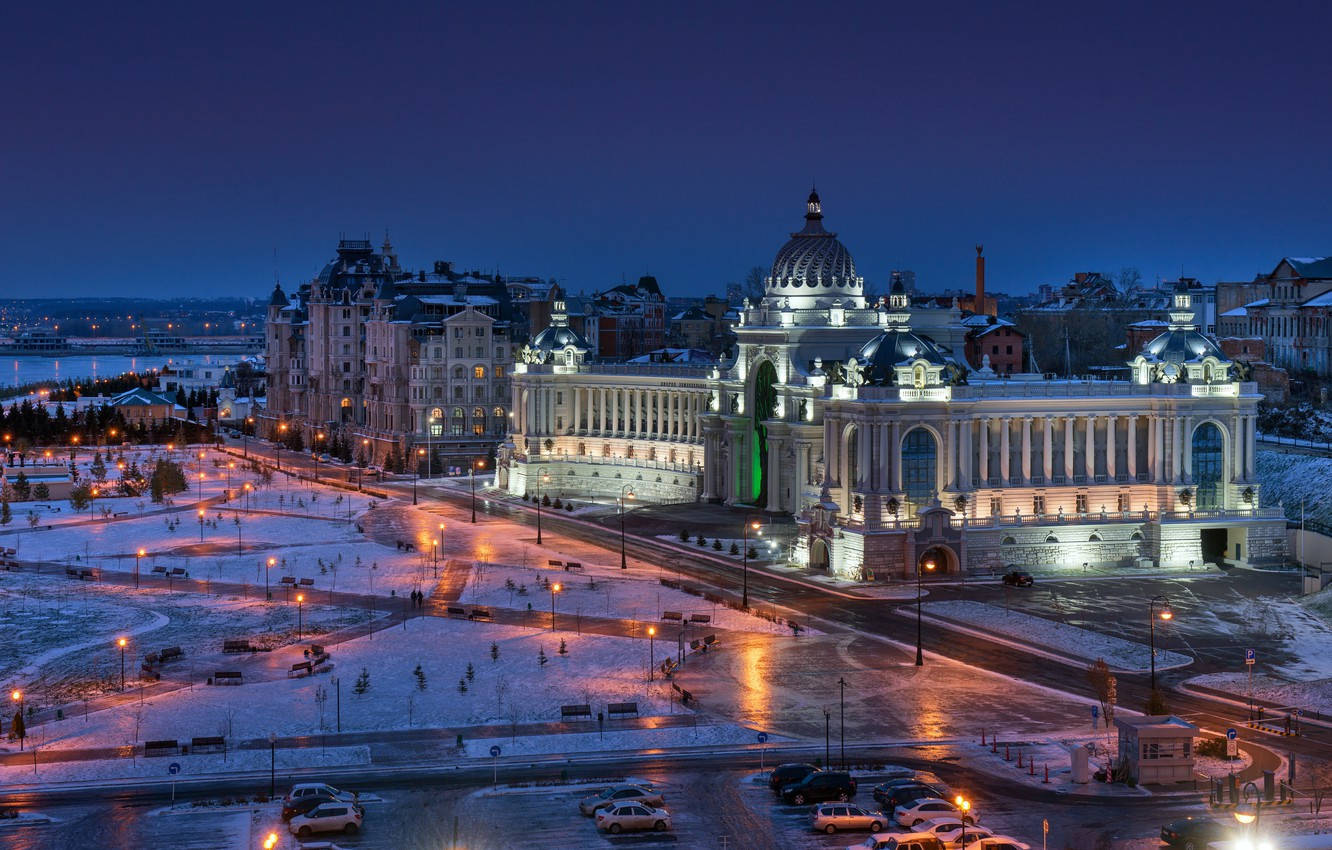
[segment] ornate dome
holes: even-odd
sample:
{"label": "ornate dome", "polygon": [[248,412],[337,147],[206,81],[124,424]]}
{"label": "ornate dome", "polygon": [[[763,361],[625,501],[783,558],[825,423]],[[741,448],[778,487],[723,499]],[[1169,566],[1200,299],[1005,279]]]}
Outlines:
{"label": "ornate dome", "polygon": [[575,331],[567,325],[550,325],[538,333],[531,343],[531,348],[541,351],[551,351],[560,350],[570,345],[583,350],[589,350],[591,346]]}
{"label": "ornate dome", "polygon": [[791,238],[776,254],[767,283],[767,295],[782,298],[849,295],[858,296],[862,295],[863,279],[857,276],[854,262],[849,252],[833,233],[825,230],[822,224],[821,203],[816,191],[811,191],[807,202],[806,223],[801,231],[791,234]]}
{"label": "ornate dome", "polygon": [[871,383],[890,384],[893,380],[895,366],[922,359],[932,365],[949,366],[954,362],[931,340],[907,329],[889,328],[870,340],[860,349],[855,358],[859,366],[865,371],[867,380]]}
{"label": "ornate dome", "polygon": [[1198,361],[1209,355],[1223,361],[1228,361],[1227,357],[1213,341],[1194,328],[1172,328],[1153,339],[1143,349],[1143,356],[1150,360],[1180,364],[1193,361]]}

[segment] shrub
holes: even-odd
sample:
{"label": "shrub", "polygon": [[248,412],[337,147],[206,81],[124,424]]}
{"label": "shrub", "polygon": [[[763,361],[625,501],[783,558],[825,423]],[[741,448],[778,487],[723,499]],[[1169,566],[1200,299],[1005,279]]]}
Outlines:
{"label": "shrub", "polygon": [[679,533],[679,538],[681,542],[688,542],[690,538],[687,529],[682,528]]}

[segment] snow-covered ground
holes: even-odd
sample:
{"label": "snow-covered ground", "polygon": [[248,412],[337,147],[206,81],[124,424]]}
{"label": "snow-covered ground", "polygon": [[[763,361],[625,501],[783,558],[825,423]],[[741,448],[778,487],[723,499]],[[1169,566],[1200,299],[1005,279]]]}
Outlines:
{"label": "snow-covered ground", "polygon": [[[1009,610],[985,603],[961,600],[924,603],[923,607],[929,614],[969,627],[1001,635],[1039,648],[1092,661],[1102,658],[1114,669],[1129,671],[1145,671],[1150,667],[1151,659],[1149,646],[1032,616],[1024,612]],[[1155,667],[1159,670],[1191,664],[1192,658],[1157,648]]]}
{"label": "snow-covered ground", "polygon": [[1304,504],[1306,519],[1332,526],[1332,501],[1327,498],[1326,483],[1332,475],[1332,458],[1313,456],[1265,449],[1260,446],[1255,454],[1255,472],[1261,484],[1261,501],[1264,506],[1275,506],[1282,503],[1288,517],[1299,517],[1300,503]]}
{"label": "snow-covered ground", "polygon": [[232,750],[225,755],[219,754],[175,756],[167,758],[122,758],[88,761],[43,763],[41,750],[37,750],[37,765],[29,764],[0,766],[0,787],[16,790],[26,785],[138,778],[162,779],[167,776],[168,763],[180,764],[181,772],[177,775],[182,780],[201,775],[220,775],[271,770],[284,771],[296,769],[370,764],[369,746],[292,749],[277,749],[272,755],[266,750]]}
{"label": "snow-covered ground", "polygon": [[[733,724],[700,724],[675,727],[572,733],[472,739],[464,743],[464,753],[471,758],[491,758],[491,746],[500,745],[502,757],[573,752],[622,752],[628,750],[657,748],[750,745],[756,742],[756,730]],[[773,735],[768,741],[775,744],[794,740]]]}

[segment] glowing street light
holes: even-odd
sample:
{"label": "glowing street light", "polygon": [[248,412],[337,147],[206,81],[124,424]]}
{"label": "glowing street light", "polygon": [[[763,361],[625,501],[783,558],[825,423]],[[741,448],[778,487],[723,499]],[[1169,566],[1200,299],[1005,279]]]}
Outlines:
{"label": "glowing street light", "polygon": [[418,505],[418,500],[417,489],[419,477],[420,458],[425,456],[426,452],[424,448],[417,448],[416,453],[418,458],[417,462],[414,466],[413,488],[412,492],[413,500],[413,505]]}
{"label": "glowing street light", "polygon": [[551,631],[555,632],[555,595],[560,592],[562,588],[560,583],[550,583],[551,601]]}
{"label": "glowing street light", "polygon": [[760,534],[761,523],[756,517],[747,519],[742,531],[742,545],[743,549],[742,572],[743,579],[742,600],[742,606],[746,611],[748,607],[748,553],[749,549],[747,539],[748,533],[751,529]]}
{"label": "glowing street light", "polygon": [[[20,690],[16,689],[11,692],[11,700],[17,707],[18,716],[22,717],[23,711],[23,695]],[[20,749],[22,752],[26,734],[18,736],[20,743]],[[26,727],[23,731],[26,733]]]}
{"label": "glowing street light", "polygon": [[542,545],[541,504],[541,486],[543,482],[549,482],[549,477],[545,467],[540,467],[537,474],[536,507],[536,518],[537,536],[536,541],[538,545]]}
{"label": "glowing street light", "polygon": [[475,486],[475,473],[478,468],[485,469],[485,459],[475,459],[470,466],[471,476],[471,523],[476,524],[476,509]]}
{"label": "glowing street light", "polygon": [[[1157,693],[1156,672],[1156,654],[1154,642],[1155,623],[1158,616],[1163,621],[1167,622],[1173,619],[1173,612],[1165,595],[1156,595],[1149,602],[1149,646],[1151,658],[1151,678],[1150,682],[1151,696],[1153,704],[1156,700]],[[1157,612],[1155,607],[1158,600],[1162,603],[1161,611]]]}
{"label": "glowing street light", "polygon": [[635,495],[630,484],[626,484],[622,486],[622,491],[620,501],[620,516],[621,570],[627,570],[627,563],[625,545],[625,514],[626,500],[635,498]]}
{"label": "glowing street light", "polygon": [[199,508],[197,512],[200,530],[200,543],[204,542],[204,528],[205,512],[203,508]]}
{"label": "glowing street light", "polygon": [[304,598],[303,594],[298,594],[296,598],[298,605],[298,641],[302,639],[303,633],[303,602]]}
{"label": "glowing street light", "polygon": [[125,688],[125,651],[127,644],[127,639],[121,636],[117,642],[120,652],[120,667],[121,671],[120,678],[120,690],[123,692]]}
{"label": "glowing street light", "polygon": [[649,676],[650,681],[654,680],[655,676],[655,641],[656,627],[649,625],[648,631],[650,642],[650,653]]}
{"label": "glowing street light", "polygon": [[269,571],[275,566],[277,562],[275,557],[269,557],[266,562],[265,579],[266,599],[271,602],[271,592],[269,584]]}
{"label": "glowing street light", "polygon": [[922,587],[921,580],[924,572],[931,572],[937,567],[934,559],[929,559],[918,565],[917,574],[917,621],[916,666],[923,666],[922,631],[921,607],[922,595]]}
{"label": "glowing street light", "polygon": [[136,558],[134,574],[136,588],[139,588],[140,572],[140,564],[141,560],[146,554],[146,550],[140,547],[136,552]]}
{"label": "glowing street light", "polygon": [[962,825],[961,842],[959,846],[966,847],[966,828],[971,806],[971,802],[962,795],[957,795],[954,801],[959,813],[959,820]]}

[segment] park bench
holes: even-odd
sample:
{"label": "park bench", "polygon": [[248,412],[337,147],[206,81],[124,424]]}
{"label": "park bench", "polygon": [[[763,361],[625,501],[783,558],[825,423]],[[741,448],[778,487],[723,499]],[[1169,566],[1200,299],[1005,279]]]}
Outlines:
{"label": "park bench", "polygon": [[239,671],[219,671],[214,673],[210,680],[210,684],[217,685],[239,685],[243,684],[243,674]]}
{"label": "park bench", "polygon": [[180,746],[178,741],[174,740],[157,740],[144,742],[144,757],[158,757],[180,755]]}
{"label": "park bench", "polygon": [[121,511],[119,512],[114,512],[113,517],[117,518],[126,516],[130,515],[128,511]]}
{"label": "park bench", "polygon": [[663,611],[661,619],[665,621],[671,621],[682,622],[682,612],[672,611]]}
{"label": "park bench", "polygon": [[467,613],[466,609],[460,607],[451,606],[447,607],[447,617],[466,617]]}
{"label": "park bench", "polygon": [[0,553],[7,557],[12,557],[16,556],[17,552],[15,548],[6,547]]}
{"label": "park bench", "polygon": [[583,565],[579,562],[567,562],[564,567],[565,571],[583,571]]}
{"label": "park bench", "polygon": [[718,641],[716,635],[712,634],[705,637],[704,640],[705,652],[707,648],[711,648],[717,645]]}
{"label": "park bench", "polygon": [[161,663],[163,663],[183,658],[184,654],[181,646],[172,646],[162,649],[157,654]]}
{"label": "park bench", "polygon": [[689,646],[691,651],[700,651],[703,647],[703,641],[696,639],[690,641]]}
{"label": "park bench", "polygon": [[661,663],[660,667],[663,677],[670,679],[679,665],[674,659],[668,658]]}
{"label": "park bench", "polygon": [[151,571],[152,574],[159,574],[165,576],[167,573],[167,567],[158,565],[160,566],[154,566]]}
{"label": "park bench", "polygon": [[248,639],[226,639],[223,644],[223,653],[231,653],[252,652],[256,651],[251,645]]}
{"label": "park bench", "polygon": [[292,663],[288,672],[288,678],[298,678],[310,675],[312,672],[312,666],[310,661]]}
{"label": "park bench", "polygon": [[313,578],[299,578],[299,585],[303,587],[313,587],[314,583],[315,583]]}
{"label": "park bench", "polygon": [[561,706],[561,716],[562,720],[566,720],[581,717],[588,719],[592,718],[591,706],[588,704],[574,704]]}
{"label": "park bench", "polygon": [[280,584],[285,585],[294,585],[296,582],[296,578],[293,576],[283,576],[280,580]]}
{"label": "park bench", "polygon": [[710,623],[711,619],[711,615],[701,614],[692,614],[689,619],[690,624],[703,624]]}
{"label": "park bench", "polygon": [[311,644],[308,651],[308,655],[315,657],[322,656],[326,654],[325,646],[317,644]]}
{"label": "park bench", "polygon": [[636,702],[607,703],[607,717],[612,717],[634,715],[638,715],[638,706]]}
{"label": "park bench", "polygon": [[171,568],[170,575],[173,578],[179,578],[188,577],[187,571],[183,568],[179,567]]}
{"label": "park bench", "polygon": [[493,619],[490,610],[486,608],[473,608],[471,612],[468,615],[468,619],[475,620],[484,620],[489,621]]}
{"label": "park bench", "polygon": [[87,568],[79,570],[79,576],[80,580],[100,580],[100,570],[95,568]]}
{"label": "park bench", "polygon": [[564,567],[565,565],[563,561],[554,559],[548,559],[548,566],[553,567]]}
{"label": "park bench", "polygon": [[190,746],[190,752],[194,754],[204,754],[221,753],[226,751],[226,747],[225,738],[220,736],[203,736],[192,738]]}
{"label": "park bench", "polygon": [[672,688],[680,697],[682,705],[688,706],[690,702],[694,700],[694,698],[691,692],[680,687],[678,683],[672,683]]}

